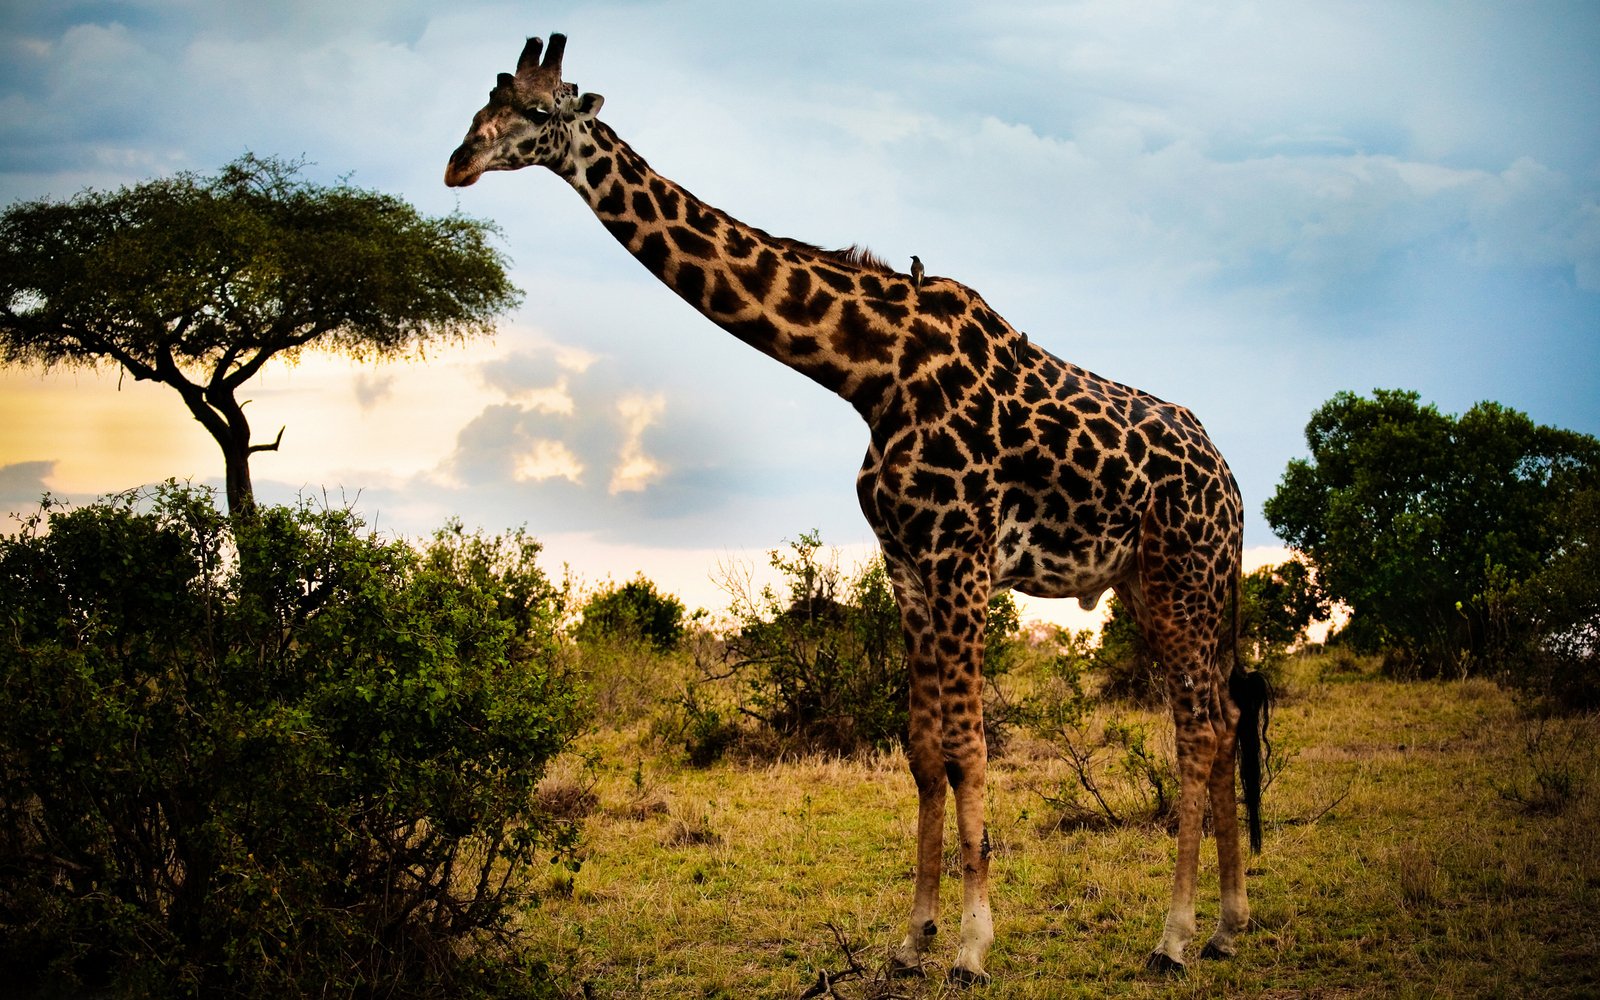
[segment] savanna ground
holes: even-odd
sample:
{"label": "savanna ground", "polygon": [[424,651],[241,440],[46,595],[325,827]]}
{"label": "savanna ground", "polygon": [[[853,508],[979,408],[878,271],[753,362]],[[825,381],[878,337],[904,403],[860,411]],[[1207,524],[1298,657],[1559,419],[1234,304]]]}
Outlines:
{"label": "savanna ground", "polygon": [[[1282,673],[1270,732],[1278,762],[1265,799],[1265,849],[1248,861],[1253,926],[1231,962],[1201,961],[1197,953],[1218,917],[1215,854],[1208,838],[1202,853],[1199,930],[1185,978],[1160,981],[1140,971],[1161,930],[1174,862],[1175,840],[1159,827],[1055,829],[1060,813],[1049,801],[1074,774],[1050,742],[1018,732],[990,767],[988,816],[997,943],[987,966],[995,981],[969,995],[990,998],[1131,997],[1600,996],[1600,718],[1537,719],[1487,681],[1405,683],[1383,678],[1369,665],[1327,655],[1292,659]],[[603,721],[547,780],[546,795],[584,810],[582,870],[551,869],[525,916],[527,940],[573,997],[801,997],[827,970],[839,998],[962,996],[943,979],[954,952],[960,893],[949,819],[941,932],[927,980],[882,979],[887,947],[902,935],[912,887],[915,796],[903,755],[687,766],[681,746],[662,738],[658,713],[682,678],[651,676],[614,663],[596,680]],[[1170,754],[1170,723],[1158,712],[1132,713],[1163,739]]]}

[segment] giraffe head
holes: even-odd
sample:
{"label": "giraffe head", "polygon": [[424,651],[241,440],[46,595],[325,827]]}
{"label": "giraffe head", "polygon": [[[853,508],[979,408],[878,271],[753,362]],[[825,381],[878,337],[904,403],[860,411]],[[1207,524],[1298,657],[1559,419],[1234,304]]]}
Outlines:
{"label": "giraffe head", "polygon": [[483,172],[491,170],[513,170],[536,163],[559,171],[572,160],[575,124],[594,118],[604,101],[600,94],[580,94],[576,85],[561,80],[561,63],[566,41],[563,34],[552,34],[547,52],[541,38],[529,38],[521,54],[515,75],[501,72],[485,106],[477,112],[463,142],[451,156],[444,178],[448,186],[465,186],[474,183]]}

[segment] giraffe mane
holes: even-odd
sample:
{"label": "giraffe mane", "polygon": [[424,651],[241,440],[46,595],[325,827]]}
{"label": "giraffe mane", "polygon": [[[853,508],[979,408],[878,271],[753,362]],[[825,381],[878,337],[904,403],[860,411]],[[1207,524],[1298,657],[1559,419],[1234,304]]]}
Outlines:
{"label": "giraffe mane", "polygon": [[857,243],[840,249],[830,250],[796,241],[792,241],[796,247],[834,261],[851,268],[885,274],[893,274],[897,272],[892,267],[868,248]]}

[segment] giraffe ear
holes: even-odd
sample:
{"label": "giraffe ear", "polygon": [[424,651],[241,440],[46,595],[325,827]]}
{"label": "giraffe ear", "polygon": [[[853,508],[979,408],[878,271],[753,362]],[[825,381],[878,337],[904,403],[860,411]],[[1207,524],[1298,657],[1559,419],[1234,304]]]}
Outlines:
{"label": "giraffe ear", "polygon": [[580,98],[577,111],[580,118],[594,118],[600,110],[604,102],[603,96],[596,93],[584,93]]}

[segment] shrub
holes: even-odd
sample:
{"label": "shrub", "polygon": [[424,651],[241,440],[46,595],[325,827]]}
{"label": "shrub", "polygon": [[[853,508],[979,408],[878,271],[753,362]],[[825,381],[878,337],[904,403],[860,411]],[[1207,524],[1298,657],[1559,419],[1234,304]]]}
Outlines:
{"label": "shrub", "polygon": [[725,646],[726,670],[743,686],[742,711],[794,749],[846,753],[875,746],[886,746],[902,738],[907,723],[908,681],[898,612],[889,580],[880,560],[852,576],[844,573],[813,531],[769,554],[770,564],[783,576],[783,590],[767,586],[758,593],[737,592],[731,612],[738,626]]}
{"label": "shrub", "polygon": [[1310,624],[1328,614],[1328,604],[1316,589],[1309,566],[1297,560],[1291,560],[1277,565],[1261,567],[1243,577],[1240,598],[1241,636],[1245,655],[1259,665],[1272,664],[1282,660],[1290,648],[1303,639]]}
{"label": "shrub", "polygon": [[1595,734],[1593,723],[1587,721],[1567,727],[1546,718],[1534,718],[1524,723],[1522,748],[1516,759],[1514,777],[1509,780],[1494,779],[1490,782],[1502,799],[1517,806],[1523,812],[1530,815],[1556,815],[1565,811],[1583,795],[1590,771],[1588,764]]}
{"label": "shrub", "polygon": [[[729,580],[736,631],[726,639],[722,667],[705,672],[734,680],[741,686],[741,712],[777,739],[778,751],[819,751],[845,754],[904,741],[908,725],[909,681],[900,616],[886,568],[880,557],[852,574],[844,572],[813,531],[769,554],[770,563],[782,576],[783,588],[764,587],[758,592],[746,584]],[[999,674],[1008,667],[1019,626],[1016,607],[1008,593],[992,600],[986,639],[986,675]],[[700,740],[721,749],[729,745],[727,719],[701,711],[688,713],[714,741]]]}
{"label": "shrub", "polygon": [[1047,825],[1052,829],[1093,828],[1133,825],[1169,826],[1175,821],[1178,783],[1171,754],[1164,748],[1151,745],[1153,737],[1143,725],[1098,710],[1098,700],[1085,690],[1084,679],[1101,658],[1104,642],[1096,648],[1088,631],[1072,632],[1057,628],[1053,638],[1055,655],[1049,660],[1037,690],[1023,711],[1037,735],[1049,742],[1073,774],[1042,795],[1054,813]]}
{"label": "shrub", "polygon": [[1166,695],[1163,677],[1157,668],[1154,656],[1131,610],[1115,597],[1111,597],[1109,614],[1100,634],[1100,642],[1089,655],[1089,666],[1100,678],[1099,694],[1104,697],[1149,706],[1160,704]]}
{"label": "shrub", "polygon": [[1487,591],[1476,599],[1494,630],[1491,643],[1499,673],[1543,708],[1567,711],[1588,711],[1600,706],[1600,585],[1600,489],[1577,492],[1558,518],[1559,538],[1544,567],[1525,580],[1514,581],[1490,568]]}
{"label": "shrub", "polygon": [[658,652],[667,652],[677,647],[684,634],[684,605],[674,596],[661,594],[651,581],[641,576],[619,587],[610,585],[592,595],[582,607],[582,620],[574,631],[575,639],[588,642],[607,641],[628,644],[646,644]]}
{"label": "shrub", "polygon": [[251,521],[228,522],[205,493],[170,485],[143,499],[130,493],[72,512],[46,507],[0,543],[0,950],[8,984],[121,995],[423,995],[488,989],[468,946],[505,936],[526,867],[538,858],[570,859],[575,831],[534,808],[534,789],[546,763],[570,741],[578,722],[571,686],[551,670],[559,597],[532,561],[539,546],[521,533],[487,539],[450,525],[422,549],[376,539],[349,511],[261,507]]}

